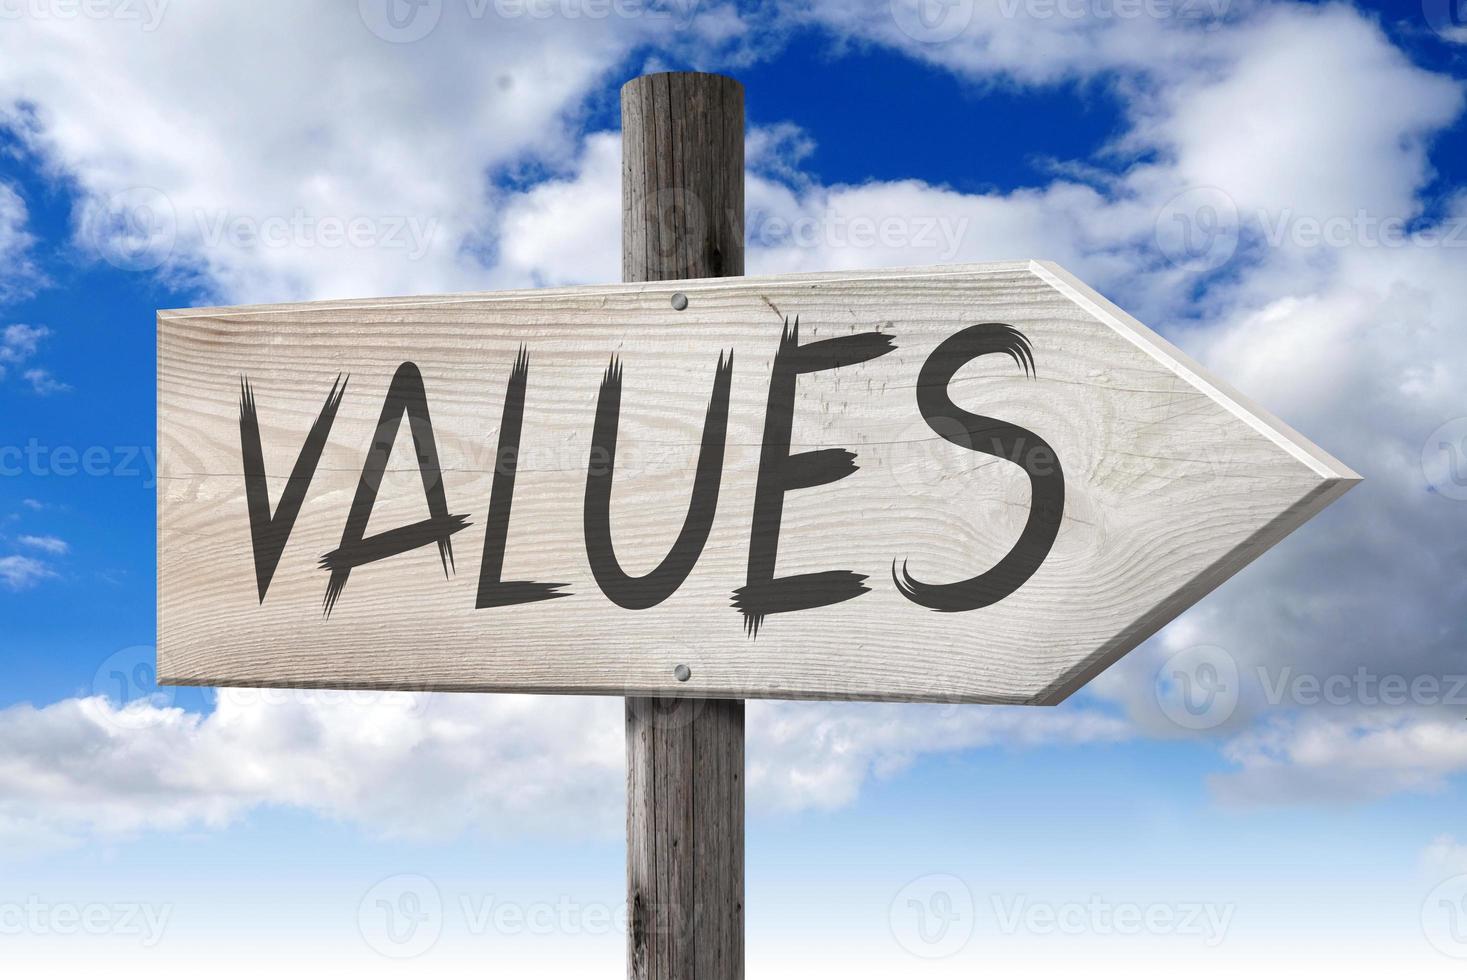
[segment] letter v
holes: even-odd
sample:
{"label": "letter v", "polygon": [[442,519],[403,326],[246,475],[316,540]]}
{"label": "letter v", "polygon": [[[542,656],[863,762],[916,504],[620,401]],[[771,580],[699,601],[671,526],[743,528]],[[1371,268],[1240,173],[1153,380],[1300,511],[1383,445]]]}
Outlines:
{"label": "letter v", "polygon": [[273,517],[270,512],[268,489],[255,399],[247,377],[241,377],[240,426],[245,483],[259,601],[263,601],[318,464],[347,384],[339,374],[322,409],[307,435]]}

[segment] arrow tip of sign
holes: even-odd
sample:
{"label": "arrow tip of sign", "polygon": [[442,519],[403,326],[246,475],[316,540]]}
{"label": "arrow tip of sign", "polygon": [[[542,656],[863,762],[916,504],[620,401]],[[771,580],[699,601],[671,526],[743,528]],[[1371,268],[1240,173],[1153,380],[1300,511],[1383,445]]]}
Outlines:
{"label": "arrow tip of sign", "polygon": [[1320,477],[1322,486],[1338,488],[1329,500],[1337,498],[1363,479],[1358,473],[1247,397],[1212,375],[1194,360],[1159,334],[1137,320],[1054,261],[1032,260],[1029,264],[1030,271],[1072,302],[1168,366],[1180,376],[1228,408],[1239,418],[1311,468]]}

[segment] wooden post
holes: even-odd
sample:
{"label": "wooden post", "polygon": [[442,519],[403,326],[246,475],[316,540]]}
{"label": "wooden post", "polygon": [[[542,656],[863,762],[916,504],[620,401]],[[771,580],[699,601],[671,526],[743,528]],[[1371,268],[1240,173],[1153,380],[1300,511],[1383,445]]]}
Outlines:
{"label": "wooden post", "polygon": [[[628,891],[628,975],[635,980],[739,980],[743,979],[744,701],[630,697],[626,699]],[[729,77],[700,73],[661,73],[633,79],[621,91],[623,138],[623,280],[629,282],[743,275],[744,114],[742,85]]]}

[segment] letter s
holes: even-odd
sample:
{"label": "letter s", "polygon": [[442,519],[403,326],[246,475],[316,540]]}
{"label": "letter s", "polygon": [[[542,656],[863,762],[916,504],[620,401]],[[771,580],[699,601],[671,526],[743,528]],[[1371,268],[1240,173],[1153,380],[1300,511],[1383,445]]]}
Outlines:
{"label": "letter s", "polygon": [[1013,462],[1026,471],[1031,483],[1031,504],[1026,526],[1012,549],[988,571],[963,581],[946,584],[928,584],[911,577],[904,560],[899,574],[893,561],[893,580],[904,596],[915,603],[943,612],[967,611],[994,604],[1013,593],[1037,571],[1049,553],[1059,530],[1064,508],[1064,478],[1058,458],[1046,441],[1028,430],[1003,421],[967,412],[953,403],[947,391],[952,379],[964,365],[986,354],[1006,353],[1030,376],[1035,372],[1030,341],[1011,324],[983,323],[967,327],[942,342],[927,359],[918,375],[917,396],[920,413],[936,434],[958,446]]}

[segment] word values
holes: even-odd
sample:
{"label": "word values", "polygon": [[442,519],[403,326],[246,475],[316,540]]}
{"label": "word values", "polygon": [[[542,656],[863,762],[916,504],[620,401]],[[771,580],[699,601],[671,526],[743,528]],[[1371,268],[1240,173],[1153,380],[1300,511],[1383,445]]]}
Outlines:
{"label": "word values", "polygon": [[[1025,335],[1007,323],[982,323],[961,328],[940,342],[923,363],[915,385],[917,412],[938,437],[963,449],[1003,459],[1021,467],[1029,478],[1032,502],[1020,538],[998,563],[963,580],[935,583],[916,578],[904,560],[892,559],[891,575],[896,589],[912,603],[949,614],[996,604],[1022,586],[1042,566],[1056,538],[1064,511],[1065,481],[1059,459],[1043,438],[1015,424],[959,408],[948,393],[952,380],[965,365],[987,355],[1007,355],[1029,378],[1035,370],[1031,345]],[[842,603],[869,591],[868,576],[849,569],[776,576],[776,564],[785,499],[789,492],[833,484],[857,471],[856,453],[836,447],[793,453],[791,445],[798,378],[873,361],[897,349],[892,336],[875,330],[801,344],[798,321],[786,321],[771,368],[750,529],[746,581],[731,593],[731,606],[742,614],[746,631],[755,637],[766,616]],[[319,559],[327,578],[322,610],[327,617],[341,600],[354,570],[429,546],[437,547],[446,576],[454,569],[453,537],[470,526],[469,515],[449,511],[425,384],[419,368],[409,360],[395,369],[337,546]],[[584,549],[597,587],[607,600],[627,610],[650,610],[674,596],[702,556],[719,509],[735,354],[727,350],[716,361],[686,516],[661,561],[649,572],[634,575],[623,568],[613,547],[611,505],[625,368],[614,355],[600,381],[582,507]],[[303,442],[280,498],[271,509],[256,400],[248,377],[240,382],[240,437],[256,587],[262,604],[301,510],[347,388],[348,379],[338,376]],[[570,584],[502,579],[531,368],[531,352],[522,346],[508,375],[475,601],[481,609],[552,600],[570,595]],[[424,520],[370,535],[366,533],[394,442],[406,417],[429,514]]]}

